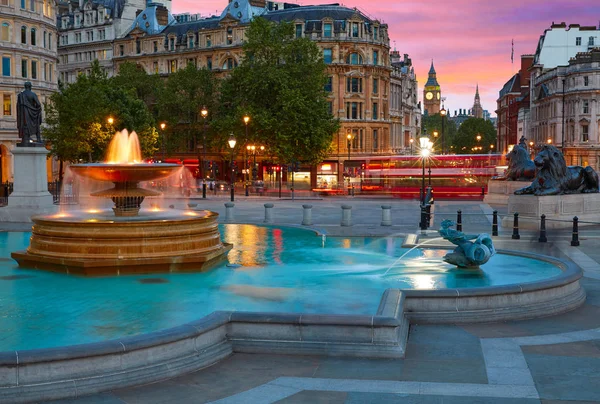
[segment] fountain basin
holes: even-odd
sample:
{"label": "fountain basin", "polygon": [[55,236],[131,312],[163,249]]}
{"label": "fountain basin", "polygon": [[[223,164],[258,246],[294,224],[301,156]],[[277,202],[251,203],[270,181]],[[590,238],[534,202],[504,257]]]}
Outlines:
{"label": "fountain basin", "polygon": [[107,163],[89,163],[87,164],[75,164],[69,166],[72,171],[79,176],[101,181],[116,182],[141,182],[164,178],[170,176],[183,166],[176,164],[134,163],[123,163],[119,164]]}
{"label": "fountain basin", "polygon": [[32,216],[33,225],[30,245],[26,251],[18,251],[11,254],[21,267],[40,269],[91,276],[188,271],[203,271],[220,262],[231,248],[230,244],[221,242],[216,213],[207,211],[188,211],[188,215],[169,212],[150,216],[124,217],[114,217],[105,211],[92,216],[74,213],[68,215]]}

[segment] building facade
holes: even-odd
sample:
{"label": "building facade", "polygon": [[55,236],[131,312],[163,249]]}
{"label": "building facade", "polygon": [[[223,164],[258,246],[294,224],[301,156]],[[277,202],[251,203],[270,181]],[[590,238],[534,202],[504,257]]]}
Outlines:
{"label": "building facade", "polygon": [[[126,61],[136,63],[150,73],[168,75],[189,64],[210,69],[219,74],[226,74],[240,63],[243,55],[242,45],[250,19],[260,16],[275,22],[288,21],[294,24],[295,36],[312,38],[322,51],[324,60],[328,67],[329,81],[326,86],[329,96],[330,112],[341,121],[341,129],[334,138],[332,155],[310,175],[312,187],[318,186],[319,181],[330,186],[341,185],[346,177],[356,178],[367,156],[387,156],[407,147],[405,132],[415,133],[420,122],[414,110],[416,103],[416,78],[409,59],[405,59],[395,73],[391,62],[387,25],[368,17],[357,10],[337,5],[299,6],[294,4],[266,2],[262,0],[238,0],[228,4],[221,15],[182,23],[173,23],[157,31],[149,30],[144,23],[153,19],[152,4],[137,16],[129,32],[113,41],[113,60],[115,68]],[[396,125],[392,131],[392,101],[394,105]],[[404,104],[391,98],[409,95]],[[408,112],[408,120],[398,119],[400,112]],[[396,83],[392,94],[392,74]]]}
{"label": "building facade", "polygon": [[25,82],[30,82],[42,105],[50,95],[58,89],[57,80],[57,44],[56,12],[54,0],[0,0],[0,56],[2,60],[1,66],[0,95],[2,99],[2,109],[0,113],[0,177],[2,182],[13,180],[13,161],[11,151],[19,141],[17,125],[17,96],[24,88]]}
{"label": "building facade", "polygon": [[418,85],[412,62],[412,60],[405,53],[402,60],[398,51],[394,51],[390,54],[391,58],[392,71],[390,79],[390,106],[391,134],[390,138],[392,153],[397,154],[409,154],[411,151],[411,138],[414,143],[420,135],[421,116],[420,107],[418,100]]}
{"label": "building facade", "polygon": [[436,77],[436,73],[432,60],[430,69],[428,73],[428,79],[424,87],[423,96],[424,114],[429,115],[434,115],[439,113],[441,108],[441,89]]}
{"label": "building facade", "polygon": [[600,57],[600,47],[587,52],[578,53],[566,66],[559,66],[552,69],[544,70],[538,75],[532,75],[530,122],[529,133],[530,139],[538,147],[545,143],[553,143],[562,150],[568,165],[592,166],[596,171],[600,170]]}

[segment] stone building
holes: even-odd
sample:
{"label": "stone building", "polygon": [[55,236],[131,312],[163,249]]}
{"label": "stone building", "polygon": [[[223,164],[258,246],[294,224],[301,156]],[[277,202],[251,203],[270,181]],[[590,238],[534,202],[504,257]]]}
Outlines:
{"label": "stone building", "polygon": [[474,99],[474,103],[472,108],[471,111],[472,116],[476,118],[484,118],[483,109],[481,105],[480,97],[479,93],[478,84],[476,86],[476,91]]}
{"label": "stone building", "polygon": [[[288,21],[293,22],[296,36],[311,38],[322,49],[324,60],[328,66],[329,80],[326,87],[329,92],[330,112],[341,121],[341,129],[333,140],[333,154],[310,175],[313,188],[317,177],[330,185],[341,184],[344,174],[356,175],[367,156],[388,156],[406,147],[406,130],[414,132],[418,126],[418,118],[412,110],[406,126],[403,120],[397,120],[392,136],[391,97],[415,94],[416,78],[408,59],[393,76],[402,90],[391,93],[392,68],[387,24],[372,19],[357,10],[337,5],[299,6],[294,4],[266,2],[262,0],[237,0],[229,3],[220,15],[188,22],[171,24],[159,30],[150,30],[145,24],[157,16],[151,9],[157,7],[152,4],[138,15],[132,25],[132,29],[113,41],[113,58],[115,69],[123,62],[135,62],[149,73],[167,75],[191,63],[199,67],[206,67],[220,74],[226,74],[241,62],[245,31],[251,19],[260,16],[275,22]],[[416,97],[410,96],[405,102],[412,107],[416,104]],[[395,100],[396,119],[400,109],[400,100]]]}
{"label": "stone building", "polygon": [[[109,76],[114,75],[113,58],[113,40],[121,36],[132,28],[132,24],[138,14],[146,8],[148,0],[68,0],[58,2],[59,6],[57,22],[59,33],[58,45],[59,67],[59,79],[64,83],[74,82],[78,74],[89,71],[91,62],[95,60],[99,61],[100,65]],[[162,0],[157,3],[153,3],[165,9],[165,16],[171,5],[171,0]],[[156,31],[159,27],[147,27]],[[167,25],[163,23],[162,28]],[[172,18],[167,22],[172,22]]]}
{"label": "stone building", "polygon": [[42,105],[50,95],[58,89],[57,82],[57,37],[55,4],[53,0],[0,0],[0,56],[2,60],[1,66],[0,95],[2,99],[2,108],[0,112],[0,177],[3,182],[13,180],[13,163],[11,151],[16,145],[18,141],[17,116],[17,96],[24,88],[24,83],[28,81],[32,83],[32,89],[38,96]]}
{"label": "stone building", "polygon": [[406,154],[411,152],[410,139],[416,142],[420,134],[421,117],[420,106],[418,99],[418,89],[416,76],[412,64],[412,60],[405,53],[402,60],[398,51],[391,52],[391,60],[392,70],[390,82],[390,109],[391,131],[391,146],[393,154]]}
{"label": "stone building", "polygon": [[429,115],[434,115],[439,113],[441,108],[441,89],[439,84],[437,80],[436,73],[432,60],[430,69],[428,73],[428,79],[424,87],[423,94],[424,114]]}
{"label": "stone building", "polygon": [[537,147],[545,143],[552,143],[563,150],[567,164],[573,165],[592,166],[595,170],[600,170],[600,143],[599,139],[600,125],[600,48],[596,48],[588,52],[579,53],[569,61],[568,65],[545,70],[534,70],[532,76],[531,101],[529,136]]}

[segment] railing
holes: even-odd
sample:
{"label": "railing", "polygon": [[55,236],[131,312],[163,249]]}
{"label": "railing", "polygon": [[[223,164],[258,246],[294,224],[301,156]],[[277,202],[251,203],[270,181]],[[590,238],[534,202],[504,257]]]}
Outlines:
{"label": "railing", "polygon": [[79,203],[79,196],[76,187],[73,187],[73,184],[69,183],[63,185],[60,181],[57,180],[52,182],[48,182],[48,191],[53,195],[53,204],[66,204],[71,205]]}
{"label": "railing", "polygon": [[0,206],[6,206],[8,203],[8,198],[11,193],[12,193],[13,189],[13,183],[11,182],[5,182],[0,184]]}

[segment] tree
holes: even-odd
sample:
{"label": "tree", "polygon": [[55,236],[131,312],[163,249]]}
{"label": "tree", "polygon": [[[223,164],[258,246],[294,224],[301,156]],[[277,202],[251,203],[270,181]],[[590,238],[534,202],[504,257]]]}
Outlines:
{"label": "tree", "polygon": [[326,68],[321,52],[315,43],[308,38],[295,38],[293,24],[286,22],[275,23],[262,18],[255,18],[248,27],[242,62],[223,83],[221,95],[221,112],[218,124],[224,137],[219,141],[225,145],[228,132],[243,133],[243,115],[251,116],[249,139],[238,136],[238,141],[264,144],[269,150],[269,154],[282,162],[289,163],[300,161],[311,164],[321,161],[329,153],[333,136],[339,128],[339,122],[328,113],[327,94],[324,89],[327,79]]}
{"label": "tree", "polygon": [[[139,137],[143,155],[150,156],[154,153],[157,134],[153,124],[153,119],[144,102],[138,99],[133,92],[112,84],[100,67],[99,62],[94,61],[89,75],[80,74],[74,83],[60,86],[59,91],[52,95],[46,105],[46,126],[43,131],[44,137],[51,143],[51,153],[61,161],[75,162],[80,160],[93,161],[102,160],[110,140],[116,131],[125,128],[131,131],[136,131]],[[109,116],[115,120],[112,125],[107,122]]]}
{"label": "tree", "polygon": [[155,109],[158,96],[163,88],[163,82],[157,74],[152,75],[148,75],[142,67],[132,62],[126,62],[119,65],[119,69],[118,74],[111,79],[112,84],[120,88],[134,91],[138,99],[142,100],[150,110],[156,113]]}
{"label": "tree", "polygon": [[[469,118],[461,124],[453,141],[454,150],[458,154],[488,153],[495,150],[490,146],[496,144],[496,131],[492,123],[481,118]],[[478,140],[478,135],[481,138]]]}
{"label": "tree", "polygon": [[[434,145],[436,152],[441,152],[442,121],[442,117],[439,113],[434,115],[422,115],[422,129],[427,131],[428,135],[435,144]],[[456,135],[457,131],[456,123],[446,116],[444,124],[444,140],[445,148],[447,153],[451,151],[451,146]],[[436,139],[433,133],[438,132],[438,136]]]}
{"label": "tree", "polygon": [[[203,135],[203,119],[199,115],[203,106],[209,111],[208,120],[213,120],[216,109],[217,93],[219,84],[212,71],[205,68],[198,69],[192,64],[188,64],[185,68],[177,71],[169,76],[165,85],[159,94],[157,102],[158,118],[167,123],[168,134],[166,146],[168,150],[187,150],[199,145],[199,136]],[[211,143],[208,135],[207,145]]]}

